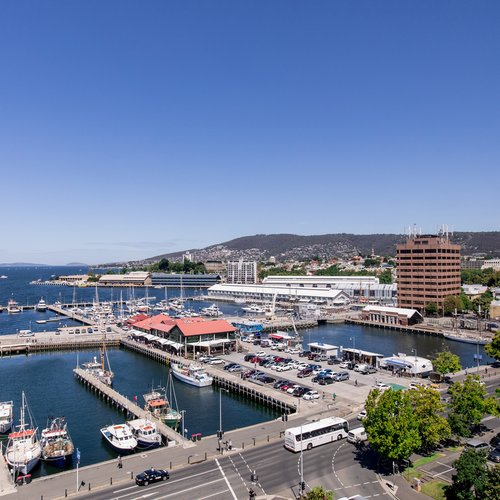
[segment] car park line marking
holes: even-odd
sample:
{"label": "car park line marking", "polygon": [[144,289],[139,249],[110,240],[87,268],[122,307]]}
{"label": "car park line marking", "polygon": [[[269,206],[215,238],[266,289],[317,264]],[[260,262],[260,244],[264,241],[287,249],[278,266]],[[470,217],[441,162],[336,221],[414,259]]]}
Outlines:
{"label": "car park line marking", "polygon": [[237,497],[234,492],[229,481],[226,476],[220,464],[218,459],[215,459],[215,461],[231,493],[234,499],[234,500],[238,500]]}

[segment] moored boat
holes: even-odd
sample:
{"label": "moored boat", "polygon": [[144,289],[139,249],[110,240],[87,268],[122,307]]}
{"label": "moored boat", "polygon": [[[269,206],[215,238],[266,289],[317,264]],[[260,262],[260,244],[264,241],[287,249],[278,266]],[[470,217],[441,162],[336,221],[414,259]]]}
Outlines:
{"label": "moored boat", "polygon": [[202,367],[191,364],[192,365],[187,366],[172,364],[172,373],[174,377],[183,382],[199,387],[203,387],[212,385],[213,378],[207,374],[204,368]]}
{"label": "moored boat", "polygon": [[117,425],[112,425],[101,428],[100,432],[109,445],[122,454],[130,453],[134,451],[138,444],[136,439],[133,435],[129,426],[125,424],[119,424]]}
{"label": "moored boat", "polygon": [[212,304],[212,305],[201,309],[201,313],[204,315],[212,317],[218,317],[223,315],[222,311],[219,308],[216,304]]}
{"label": "moored boat", "polygon": [[158,388],[148,393],[143,395],[145,402],[145,410],[151,413],[151,415],[172,428],[177,429],[181,421],[182,417],[181,413],[173,408],[171,406],[165,394],[165,390],[162,388]]}
{"label": "moored boat", "polygon": [[36,310],[40,312],[44,312],[48,309],[48,305],[47,304],[43,298],[41,298],[36,307]]}
{"label": "moored boat", "polygon": [[137,419],[126,422],[137,441],[137,446],[141,448],[155,448],[161,446],[161,435],[158,431],[156,423],[147,419]]}
{"label": "moored boat", "polygon": [[68,464],[71,461],[74,450],[74,446],[67,429],[67,424],[64,417],[58,417],[51,419],[48,423],[47,428],[43,429],[41,433],[42,460],[46,461],[51,464],[61,468]]}
{"label": "moored boat", "polygon": [[112,386],[112,381],[114,374],[110,370],[106,370],[103,361],[98,361],[96,356],[94,356],[93,360],[89,362],[81,364],[84,370],[91,374],[98,379],[103,383],[109,386]]}
{"label": "moored boat", "polygon": [[13,401],[7,402],[0,402],[0,434],[4,434],[10,431],[12,427],[13,421]]}
{"label": "moored boat", "polygon": [[[9,466],[14,469],[15,473],[27,475],[39,462],[41,455],[41,445],[38,439],[37,430],[33,425],[31,416],[24,392],[22,394],[22,400],[20,420],[20,424],[18,427],[18,431],[12,432],[8,435],[9,440],[7,446],[5,454],[5,459]],[[30,420],[29,426],[25,421],[26,413],[26,409]]]}
{"label": "moored boat", "polygon": [[21,308],[18,304],[14,299],[9,299],[7,306],[7,312],[11,314],[21,313]]}

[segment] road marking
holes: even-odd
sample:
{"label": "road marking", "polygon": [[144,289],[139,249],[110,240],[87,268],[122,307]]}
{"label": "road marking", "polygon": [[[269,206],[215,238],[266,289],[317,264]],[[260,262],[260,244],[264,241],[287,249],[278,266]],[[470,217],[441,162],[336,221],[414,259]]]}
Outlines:
{"label": "road marking", "polygon": [[335,467],[334,463],[336,455],[338,452],[346,443],[343,443],[342,445],[338,447],[333,455],[331,465],[332,463],[332,469],[334,474],[336,478],[342,486],[343,487],[344,487],[344,483],[341,481],[335,469]]}
{"label": "road marking", "polygon": [[219,492],[203,497],[197,500],[204,500],[211,497],[215,496],[220,495],[225,492],[229,490],[225,489],[225,490]]}
{"label": "road marking", "polygon": [[113,491],[113,493],[118,493],[132,489],[135,489],[140,487],[136,485],[134,486],[132,486],[118,490]]}
{"label": "road marking", "polygon": [[[223,478],[220,478],[215,480],[198,485],[179,491],[166,495],[159,497],[157,497],[157,500],[160,500],[184,493],[192,490],[202,488],[214,483],[219,482],[223,480]],[[141,500],[139,499],[143,497],[136,497],[138,498],[132,500]],[[237,500],[236,496],[234,496],[235,500]]]}
{"label": "road marking", "polygon": [[[239,453],[240,458],[241,458],[247,467],[249,471],[253,474],[253,470],[251,469],[249,465],[245,459],[242,455],[243,454]],[[264,489],[258,480],[256,483],[260,488],[262,491],[265,496],[266,494],[266,493]]]}
{"label": "road marking", "polygon": [[231,493],[234,499],[234,500],[238,500],[236,495],[235,495],[234,491],[231,486],[229,481],[226,476],[217,458],[215,461]]}

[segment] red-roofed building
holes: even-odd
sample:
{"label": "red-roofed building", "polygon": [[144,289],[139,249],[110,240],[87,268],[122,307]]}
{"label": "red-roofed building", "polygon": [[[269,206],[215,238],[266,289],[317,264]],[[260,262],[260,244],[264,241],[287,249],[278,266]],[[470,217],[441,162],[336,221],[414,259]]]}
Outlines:
{"label": "red-roofed building", "polygon": [[147,316],[143,319],[134,323],[133,325],[134,329],[145,332],[149,332],[153,334],[155,330],[165,331],[165,326],[170,326],[170,329],[166,330],[169,331],[174,326],[175,322],[170,316],[163,314],[160,314],[152,316]]}
{"label": "red-roofed building", "polygon": [[236,328],[226,321],[221,319],[207,320],[200,318],[185,318],[176,320],[175,325],[169,333],[168,338],[172,341],[183,345],[184,355],[188,356],[203,352],[213,353],[214,352],[221,352],[235,345],[235,336]]}
{"label": "red-roofed building", "polygon": [[135,325],[135,324],[148,318],[149,318],[149,316],[145,314],[138,314],[129,318],[126,322],[129,325]]}

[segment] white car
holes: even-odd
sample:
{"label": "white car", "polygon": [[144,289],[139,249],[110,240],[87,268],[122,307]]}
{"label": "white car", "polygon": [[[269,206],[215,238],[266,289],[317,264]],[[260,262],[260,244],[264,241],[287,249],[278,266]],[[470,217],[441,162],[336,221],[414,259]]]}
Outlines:
{"label": "white car", "polygon": [[301,351],[297,348],[290,348],[288,351],[288,353],[293,354],[299,354]]}
{"label": "white car", "polygon": [[366,410],[363,410],[358,414],[357,419],[361,421],[365,419],[367,415],[367,414]]}
{"label": "white car", "polygon": [[300,362],[297,367],[298,370],[302,370],[306,368],[307,366],[308,368],[308,363],[302,362]]}
{"label": "white car", "polygon": [[265,356],[268,354],[265,351],[261,350],[262,351],[257,351],[255,355],[255,356],[260,357]]}
{"label": "white car", "polygon": [[320,397],[319,393],[317,391],[311,390],[313,391],[309,391],[303,395],[303,399],[306,400],[310,400],[319,399]]}
{"label": "white car", "polygon": [[294,394],[292,393],[296,390],[295,389],[300,387],[300,385],[296,384],[295,383],[292,387],[288,388],[286,392],[289,394]]}
{"label": "white car", "polygon": [[348,364],[347,362],[343,362],[339,364],[339,368],[346,369],[348,368]]}
{"label": "white car", "polygon": [[375,384],[374,388],[379,390],[382,392],[391,388],[390,386],[382,382],[379,382]]}
{"label": "white car", "polygon": [[209,366],[210,365],[220,364],[224,364],[225,363],[223,359],[219,358],[213,358],[208,361]]}
{"label": "white car", "polygon": [[293,368],[289,365],[288,364],[284,365],[277,365],[275,369],[275,370],[279,372],[291,370]]}
{"label": "white car", "polygon": [[419,382],[411,382],[408,387],[408,389],[417,389],[421,387],[425,387],[423,386],[425,385]]}

